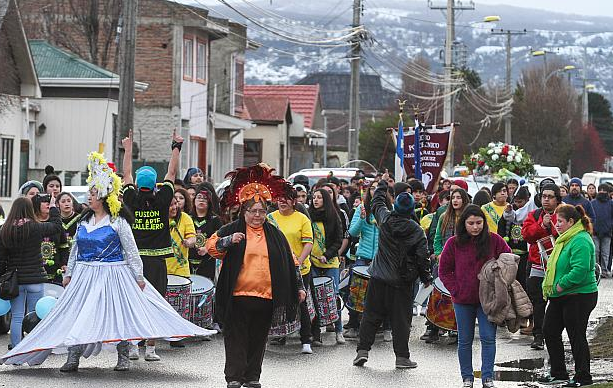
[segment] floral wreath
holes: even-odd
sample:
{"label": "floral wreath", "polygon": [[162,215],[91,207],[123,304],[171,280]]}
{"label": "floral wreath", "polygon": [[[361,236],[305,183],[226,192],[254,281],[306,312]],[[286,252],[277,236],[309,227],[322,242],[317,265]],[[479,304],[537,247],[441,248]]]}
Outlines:
{"label": "floral wreath", "polygon": [[88,154],[88,168],[89,174],[87,182],[90,189],[96,188],[98,200],[105,198],[110,210],[111,218],[116,218],[119,214],[121,207],[121,203],[119,200],[119,195],[121,188],[121,180],[110,165],[106,160],[103,154],[96,152],[92,152]]}
{"label": "floral wreath", "polygon": [[462,164],[466,166],[475,176],[486,175],[493,175],[501,179],[515,174],[521,177],[524,177],[535,173],[533,162],[529,154],[519,147],[514,145],[499,142],[495,143],[490,143],[485,147],[479,148],[478,152],[464,156]]}
{"label": "floral wreath", "polygon": [[280,176],[273,174],[274,169],[263,163],[248,167],[239,168],[226,174],[226,178],[230,178],[231,181],[222,194],[221,203],[222,207],[227,209],[237,205],[241,205],[248,200],[263,201],[268,202],[278,198],[291,198],[292,194],[294,190],[290,183]]}

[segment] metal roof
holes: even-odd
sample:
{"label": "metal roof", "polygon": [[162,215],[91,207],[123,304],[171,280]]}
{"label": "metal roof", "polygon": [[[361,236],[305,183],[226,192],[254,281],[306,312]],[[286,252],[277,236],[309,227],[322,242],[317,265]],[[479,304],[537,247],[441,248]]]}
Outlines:
{"label": "metal roof", "polygon": [[37,72],[39,78],[86,78],[90,79],[95,78],[110,79],[119,77],[118,75],[86,61],[74,54],[59,48],[43,40],[29,40],[30,48]]}

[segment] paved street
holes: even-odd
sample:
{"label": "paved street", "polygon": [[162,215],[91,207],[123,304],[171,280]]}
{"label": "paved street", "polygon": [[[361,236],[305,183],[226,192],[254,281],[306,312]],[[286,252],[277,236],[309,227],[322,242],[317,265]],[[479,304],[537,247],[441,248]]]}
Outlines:
{"label": "paved street", "polygon": [[[269,346],[265,357],[261,381],[265,387],[391,387],[395,386],[412,387],[456,387],[461,386],[455,350],[455,346],[442,343],[430,345],[418,340],[424,329],[424,318],[419,317],[414,320],[413,331],[410,344],[413,358],[420,365],[414,370],[395,370],[391,343],[385,343],[379,338],[370,355],[370,359],[365,368],[357,368],[350,365],[355,353],[355,341],[350,341],[344,346],[333,345],[334,337],[331,332],[324,335],[325,348],[315,348],[315,355],[299,355],[300,346],[298,338],[292,338],[285,347]],[[115,357],[114,353],[103,353],[97,357],[82,361],[80,373],[73,375],[60,374],[58,369],[65,360],[64,355],[52,356],[41,367],[23,367],[0,366],[0,387],[44,387],[48,388],[78,386],[90,388],[127,386],[152,388],[157,387],[173,388],[188,387],[225,387],[223,376],[224,352],[221,337],[209,342],[189,343],[185,349],[170,349],[167,344],[160,345],[158,353],[163,357],[163,362],[151,363],[142,361],[134,362],[131,372],[125,373],[114,372]],[[543,357],[547,353],[528,349],[530,338],[517,334],[511,335],[504,330],[499,330],[498,340],[497,363]],[[600,287],[599,305],[591,318],[609,315],[613,312],[613,281],[605,278]],[[517,387],[518,382],[497,382],[497,387]],[[7,349],[8,335],[0,336],[0,349]],[[603,364],[595,367],[595,378],[602,378]],[[479,367],[479,352],[474,355],[475,369]],[[500,372],[506,377],[515,373]],[[498,372],[505,369],[497,367]]]}

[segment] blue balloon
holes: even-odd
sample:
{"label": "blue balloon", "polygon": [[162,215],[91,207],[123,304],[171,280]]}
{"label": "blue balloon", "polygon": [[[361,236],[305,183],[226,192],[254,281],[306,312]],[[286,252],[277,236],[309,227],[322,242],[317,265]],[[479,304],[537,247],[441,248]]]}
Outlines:
{"label": "blue balloon", "polygon": [[10,302],[2,299],[0,299],[0,316],[2,316],[8,313],[9,312],[11,307]]}
{"label": "blue balloon", "polygon": [[51,296],[46,296],[38,300],[36,304],[35,309],[36,314],[41,320],[45,318],[53,308],[58,300]]}

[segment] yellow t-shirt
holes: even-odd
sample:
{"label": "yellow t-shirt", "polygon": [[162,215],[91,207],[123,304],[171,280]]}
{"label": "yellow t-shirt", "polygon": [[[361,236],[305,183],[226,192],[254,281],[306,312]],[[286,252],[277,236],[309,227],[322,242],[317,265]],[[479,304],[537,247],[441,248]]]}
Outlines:
{"label": "yellow t-shirt", "polygon": [[[295,257],[298,258],[301,254],[305,244],[309,243],[313,243],[313,235],[310,218],[298,211],[294,211],[290,216],[283,216],[278,210],[269,214],[268,217],[269,221],[279,228],[286,238]],[[311,264],[308,255],[300,267],[301,276],[307,275],[310,271]]]}
{"label": "yellow t-shirt", "polygon": [[[173,253],[173,257],[166,259],[167,271],[168,275],[175,275],[185,277],[190,277],[189,256],[189,249],[181,244],[183,240],[195,236],[195,229],[193,221],[189,215],[183,212],[182,211],[180,219],[176,226],[177,227],[171,227],[171,233]],[[170,220],[171,224],[172,224],[174,220]]]}
{"label": "yellow t-shirt", "polygon": [[501,206],[496,205],[494,201],[486,204],[482,206],[482,209],[485,214],[488,225],[489,231],[492,233],[497,233],[498,222],[502,216],[505,209],[507,205],[506,203]]}
{"label": "yellow t-shirt", "polygon": [[323,256],[325,250],[325,231],[324,226],[322,222],[312,222],[313,230],[313,249],[311,253],[312,258],[312,265],[319,268],[340,268],[340,262],[337,256],[325,263],[320,262],[317,258]]}

